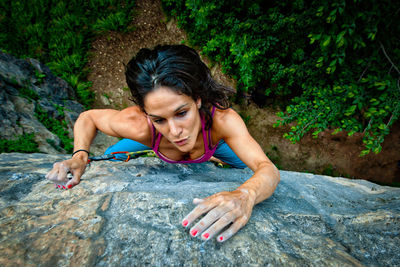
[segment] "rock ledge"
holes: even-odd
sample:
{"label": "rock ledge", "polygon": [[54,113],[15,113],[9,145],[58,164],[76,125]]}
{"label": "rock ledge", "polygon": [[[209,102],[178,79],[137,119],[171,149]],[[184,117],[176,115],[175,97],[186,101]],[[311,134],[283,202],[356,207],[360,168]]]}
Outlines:
{"label": "rock ledge", "polygon": [[205,242],[190,236],[180,225],[181,219],[194,207],[191,202],[194,197],[203,197],[222,190],[233,190],[252,174],[250,170],[220,169],[209,163],[189,165],[167,164],[156,158],[141,158],[127,162],[95,162],[86,172],[80,185],[70,191],[58,191],[43,178],[54,162],[70,156],[63,155],[4,153],[0,155],[0,266],[7,266],[166,266],[285,266],[289,265],[314,266],[395,266],[400,264],[400,189],[380,186],[363,180],[349,180],[309,174],[281,171],[281,182],[273,196],[255,207],[249,223],[236,235],[225,243],[220,244],[213,240]]}

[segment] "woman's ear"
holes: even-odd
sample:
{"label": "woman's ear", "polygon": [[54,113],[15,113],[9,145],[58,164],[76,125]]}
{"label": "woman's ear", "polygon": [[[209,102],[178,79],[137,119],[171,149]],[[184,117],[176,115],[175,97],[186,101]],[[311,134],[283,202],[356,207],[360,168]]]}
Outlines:
{"label": "woman's ear", "polygon": [[198,98],[196,102],[197,108],[200,109],[201,107],[201,98]]}

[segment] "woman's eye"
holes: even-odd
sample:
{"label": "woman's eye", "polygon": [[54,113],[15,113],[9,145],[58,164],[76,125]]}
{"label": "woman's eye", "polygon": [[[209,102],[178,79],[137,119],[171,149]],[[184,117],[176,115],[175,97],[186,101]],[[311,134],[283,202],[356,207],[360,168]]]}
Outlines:
{"label": "woman's eye", "polygon": [[178,113],[177,112],[177,116],[182,117],[186,115],[187,113],[187,111],[182,111]]}
{"label": "woman's eye", "polygon": [[157,119],[152,122],[159,124],[163,122],[165,120],[163,119]]}

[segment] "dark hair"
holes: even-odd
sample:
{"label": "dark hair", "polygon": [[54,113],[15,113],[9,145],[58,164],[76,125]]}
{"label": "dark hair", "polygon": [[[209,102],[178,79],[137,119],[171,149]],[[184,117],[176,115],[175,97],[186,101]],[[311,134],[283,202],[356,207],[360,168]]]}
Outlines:
{"label": "dark hair", "polygon": [[138,105],[144,112],[144,98],[149,92],[162,86],[168,87],[177,92],[190,96],[193,100],[202,99],[202,106],[200,110],[204,115],[206,120],[206,129],[210,129],[212,125],[212,117],[210,113],[211,106],[215,106],[220,109],[226,109],[230,107],[228,96],[233,90],[216,82],[211,76],[210,70],[201,60],[197,52],[193,49],[184,45],[159,45],[152,50],[145,48],[140,50],[127,64],[125,73],[127,83],[131,91],[132,97],[132,101]]}

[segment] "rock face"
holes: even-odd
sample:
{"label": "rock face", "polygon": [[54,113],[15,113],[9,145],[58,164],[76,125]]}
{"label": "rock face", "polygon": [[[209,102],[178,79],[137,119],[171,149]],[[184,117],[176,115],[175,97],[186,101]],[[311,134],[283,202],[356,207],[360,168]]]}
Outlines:
{"label": "rock face", "polygon": [[10,55],[0,51],[0,120],[2,124],[2,131],[0,131],[0,138],[7,139],[15,139],[20,135],[34,133],[35,135],[34,139],[39,145],[39,151],[47,153],[58,153],[63,150],[60,146],[60,139],[40,122],[36,116],[38,109],[47,114],[47,117],[55,120],[65,120],[67,123],[68,131],[72,134],[73,125],[78,116],[84,109],[82,105],[70,99],[75,99],[75,94],[72,88],[63,80],[53,75],[49,68],[34,59],[18,59]]}
{"label": "rock face", "polygon": [[59,191],[43,178],[54,162],[69,157],[65,155],[2,153],[0,159],[0,266],[238,266],[363,266],[395,266],[400,264],[400,189],[380,186],[363,180],[350,180],[300,173],[282,171],[280,184],[272,197],[256,206],[247,225],[226,243],[217,243],[214,239],[205,242],[191,236],[180,224],[183,217],[194,208],[191,200],[195,197],[204,197],[223,190],[233,190],[252,174],[250,170],[220,169],[209,163],[186,165],[165,163],[156,158],[140,158],[126,162],[94,162],[84,175],[81,184],[69,191]]}
{"label": "rock face", "polygon": [[[61,146],[60,138],[48,129],[38,120],[37,115],[39,109],[46,114],[47,118],[60,121],[65,121],[70,138],[73,138],[73,126],[80,113],[84,111],[84,107],[75,100],[76,98],[74,90],[63,80],[53,75],[49,68],[41,63],[34,59],[18,59],[9,54],[3,53],[0,49],[0,121],[1,125],[0,138],[5,139],[15,139],[24,134],[29,134],[33,133],[35,142],[39,144],[39,152],[54,154],[65,152]],[[109,137],[100,133],[92,147],[95,154],[103,153],[108,146],[118,141],[117,138]]]}

